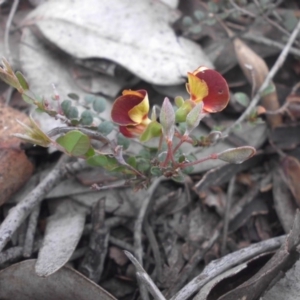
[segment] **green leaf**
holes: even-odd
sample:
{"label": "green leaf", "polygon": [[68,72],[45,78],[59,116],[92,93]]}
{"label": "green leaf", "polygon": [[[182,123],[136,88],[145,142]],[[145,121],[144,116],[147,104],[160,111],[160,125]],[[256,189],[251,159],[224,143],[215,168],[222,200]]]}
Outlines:
{"label": "green leaf", "polygon": [[211,1],[209,1],[207,5],[208,9],[209,12],[216,13],[219,11],[219,6],[218,4]]}
{"label": "green leaf", "polygon": [[175,127],[175,113],[172,104],[171,104],[169,99],[166,97],[163,102],[160,114],[160,123],[162,127],[162,131],[164,136],[167,140],[172,140],[173,138]]}
{"label": "green leaf", "polygon": [[298,22],[298,20],[296,16],[295,15],[295,11],[293,9],[289,9],[284,11],[283,11],[282,15],[281,15],[283,19],[283,23],[286,29],[291,32],[296,26]]}
{"label": "green leaf", "polygon": [[118,169],[121,171],[122,171],[126,168],[124,167],[119,165],[119,164],[115,158],[107,155],[99,154],[97,154],[91,157],[90,157],[86,160],[89,165],[97,167],[102,167],[109,171],[117,171]]}
{"label": "green leaf", "polygon": [[250,146],[243,146],[241,147],[240,147],[228,149],[218,154],[218,159],[222,160],[229,163],[239,164],[252,157],[256,152],[255,148],[254,148]]}
{"label": "green leaf", "polygon": [[29,90],[29,86],[23,74],[19,71],[18,70],[15,74],[18,79],[19,82],[21,86],[24,90],[24,91]]}
{"label": "green leaf", "polygon": [[72,104],[71,100],[64,100],[63,102],[62,100],[61,106],[63,113],[67,116],[69,111],[70,111]]}
{"label": "green leaf", "polygon": [[93,102],[93,107],[94,111],[98,112],[99,113],[103,113],[101,112],[105,111],[106,107],[106,99],[105,99],[102,97],[96,97]]}
{"label": "green leaf", "polygon": [[120,133],[117,137],[117,144],[123,146],[124,151],[125,150],[128,149],[128,148],[130,144],[130,140]]}
{"label": "green leaf", "polygon": [[249,103],[250,103],[250,99],[249,99],[248,95],[242,92],[238,92],[234,94],[234,99],[240,104],[244,107],[248,107]]}
{"label": "green leaf", "polygon": [[182,106],[184,103],[185,102],[183,97],[181,96],[176,96],[174,100],[175,104],[178,108]]}
{"label": "green leaf", "polygon": [[276,92],[276,88],[273,82],[271,82],[261,93],[261,97],[267,96],[269,94]]}
{"label": "green leaf", "polygon": [[159,167],[152,167],[150,170],[150,171],[153,176],[157,176],[158,177],[162,175],[162,172]]}
{"label": "green leaf", "polygon": [[182,22],[183,26],[187,27],[191,27],[189,26],[193,25],[193,19],[189,16],[184,16],[182,20]]}
{"label": "green leaf", "polygon": [[71,107],[66,116],[71,120],[74,119],[78,119],[79,113],[78,108],[74,106],[71,106]]}
{"label": "green leaf", "polygon": [[139,152],[139,156],[146,159],[150,159],[151,158],[151,154],[150,151],[144,148]]}
{"label": "green leaf", "polygon": [[25,94],[22,94],[22,97],[25,102],[29,104],[33,104],[34,102],[30,97]]}
{"label": "green leaf", "polygon": [[79,95],[78,95],[75,93],[69,93],[67,96],[72,99],[76,101],[78,101],[80,99]]}
{"label": "green leaf", "polygon": [[185,175],[180,171],[177,173],[179,174],[173,175],[171,179],[176,182],[183,183],[184,183],[185,179]]}
{"label": "green leaf", "polygon": [[93,122],[93,118],[92,113],[88,110],[86,110],[82,112],[81,117],[81,124],[86,125],[91,125]]}
{"label": "green leaf", "polygon": [[136,163],[136,158],[132,156],[133,157],[129,157],[127,161],[128,164],[134,168],[136,168],[137,162]]}
{"label": "green leaf", "polygon": [[85,153],[85,157],[87,158],[91,157],[95,155],[95,151],[91,146],[88,151]]}
{"label": "green leaf", "polygon": [[86,161],[87,163],[88,164],[92,166],[102,167],[106,168],[109,163],[107,157],[107,156],[99,154],[88,158]]}
{"label": "green leaf", "polygon": [[87,104],[92,104],[96,98],[96,96],[91,94],[88,94],[84,96],[84,100],[86,103]]}
{"label": "green leaf", "polygon": [[212,26],[216,24],[216,22],[215,18],[211,17],[207,19],[203,22],[209,26]]}
{"label": "green leaf", "polygon": [[114,127],[113,123],[110,121],[104,121],[98,125],[97,130],[103,134],[103,135],[107,135],[112,132],[112,131]]}
{"label": "green leaf", "polygon": [[203,19],[206,15],[203,11],[199,10],[196,10],[194,13],[195,18],[199,21]]}
{"label": "green leaf", "polygon": [[26,130],[26,134],[14,134],[14,136],[18,137],[27,142],[34,144],[39,145],[43,147],[48,147],[52,142],[52,141],[39,127],[37,123],[33,120],[31,116],[30,117],[30,126],[27,125],[18,120],[16,121]]}
{"label": "green leaf", "polygon": [[150,161],[142,158],[140,158],[137,160],[137,164],[136,166],[137,170],[138,170],[143,173],[144,172],[148,171],[150,168]]}
{"label": "green leaf", "polygon": [[191,33],[195,34],[199,34],[202,30],[202,26],[199,24],[197,24],[193,26],[189,29]]}
{"label": "green leaf", "polygon": [[77,130],[75,130],[69,132],[62,136],[57,139],[56,142],[64,148],[70,155],[77,156],[81,156],[87,153],[90,148],[90,139],[88,136]]}
{"label": "green leaf", "polygon": [[194,129],[199,125],[200,121],[204,116],[203,112],[202,114],[203,106],[203,102],[201,102],[192,108],[192,109],[187,115],[186,120],[186,124],[187,126],[186,130],[186,134],[189,135],[192,131]]}
{"label": "green leaf", "polygon": [[151,139],[151,138],[160,136],[162,132],[162,127],[157,121],[154,121],[150,122],[140,137],[140,141],[142,142],[146,142]]}

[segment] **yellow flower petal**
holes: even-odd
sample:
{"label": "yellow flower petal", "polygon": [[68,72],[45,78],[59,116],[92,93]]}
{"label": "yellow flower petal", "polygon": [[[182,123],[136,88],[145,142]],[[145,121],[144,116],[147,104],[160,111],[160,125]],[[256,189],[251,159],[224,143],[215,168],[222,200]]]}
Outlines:
{"label": "yellow flower petal", "polygon": [[188,92],[191,96],[191,100],[195,101],[197,103],[201,102],[203,99],[203,98],[207,96],[209,91],[208,92],[208,87],[206,83],[193,74],[192,73],[188,73]]}
{"label": "yellow flower petal", "polygon": [[130,110],[129,110],[128,114],[131,120],[137,123],[138,124],[142,123],[149,111],[149,104],[148,95],[146,94],[144,98],[139,104],[135,106]]}

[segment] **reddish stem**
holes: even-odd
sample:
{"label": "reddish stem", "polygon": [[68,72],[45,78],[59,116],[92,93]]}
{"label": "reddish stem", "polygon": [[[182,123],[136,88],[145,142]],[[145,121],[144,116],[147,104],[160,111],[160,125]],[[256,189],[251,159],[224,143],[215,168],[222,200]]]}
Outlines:
{"label": "reddish stem", "polygon": [[190,166],[194,166],[195,165],[203,162],[209,160],[218,159],[218,154],[214,153],[208,156],[195,161],[194,162],[184,163],[179,164],[179,167],[183,169]]}
{"label": "reddish stem", "polygon": [[173,164],[174,163],[175,163],[173,155],[173,151],[172,147],[173,145],[172,140],[167,140],[167,144],[168,148],[167,155],[165,160],[162,164],[161,166],[164,167],[166,167],[169,161],[171,160]]}

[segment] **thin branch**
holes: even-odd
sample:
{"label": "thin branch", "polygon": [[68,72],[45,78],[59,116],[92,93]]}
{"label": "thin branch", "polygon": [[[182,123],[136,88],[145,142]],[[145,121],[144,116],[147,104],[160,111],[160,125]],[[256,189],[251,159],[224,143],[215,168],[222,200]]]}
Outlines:
{"label": "thin branch", "polygon": [[243,121],[246,119],[246,118],[252,111],[258,103],[261,97],[261,93],[267,88],[270,82],[278,71],[285,61],[290,49],[298,34],[300,30],[300,20],[297,25],[293,31],[285,47],[279,56],[277,60],[268,74],[265,79],[263,83],[252,100],[248,107],[238,119],[229,127],[223,132],[223,134],[227,134]]}
{"label": "thin branch", "polygon": [[235,178],[235,174],[231,179],[229,183],[226,202],[226,207],[224,217],[224,221],[223,232],[221,248],[221,255],[223,256],[225,255],[226,247],[226,243],[228,232],[228,228],[230,215],[230,211],[232,202],[233,195],[235,182],[236,176]]}
{"label": "thin branch", "polygon": [[35,234],[38,220],[38,218],[40,211],[40,204],[38,204],[33,210],[29,218],[28,226],[26,234],[25,242],[23,248],[23,256],[26,257],[31,257],[33,249],[34,241]]}
{"label": "thin branch", "polygon": [[155,300],[166,300],[155,284],[139,262],[130,252],[126,251],[124,251],[125,254],[130,260],[135,267],[137,272],[137,275],[140,280],[147,288],[150,293],[151,293]]}
{"label": "thin branch", "polygon": [[162,280],[162,261],[159,249],[159,245],[156,238],[154,233],[149,223],[148,218],[146,218],[144,224],[144,228],[150,244],[153,254],[155,262],[157,278],[158,282]]}
{"label": "thin branch", "polygon": [[186,300],[192,295],[203,287],[207,283],[217,276],[234,267],[246,261],[263,253],[273,251],[279,248],[285,240],[286,236],[277,237],[251,245],[250,246],[229,254],[217,260],[213,261],[206,266],[202,273],[197,276],[193,279],[183,288],[169,300]]}
{"label": "thin branch", "polygon": [[69,157],[63,156],[54,168],[34,190],[30,193],[14,207],[13,207],[8,215],[4,220],[0,226],[0,251],[2,251],[5,246],[11,238],[14,233],[26,218],[32,211],[34,207],[40,203],[44,198],[44,197],[55,185],[59,183],[62,178],[70,171],[74,172],[80,170],[85,166],[85,162],[76,162],[71,164],[65,165],[65,164]]}
{"label": "thin branch", "polygon": [[[141,207],[137,218],[135,222],[134,229],[134,241],[135,255],[141,266],[143,265],[143,261],[142,254],[143,256],[142,235],[142,227],[145,216],[150,203],[154,193],[157,187],[161,181],[163,177],[159,177],[154,180],[154,181],[148,190],[148,195],[147,197],[143,202]],[[141,284],[140,287],[140,292],[143,298],[148,299],[148,295],[143,284]]]}
{"label": "thin branch", "polygon": [[19,4],[19,0],[14,0],[13,4],[10,11],[6,24],[5,28],[4,37],[4,43],[5,53],[7,57],[8,60],[12,62],[12,57],[9,44],[9,37],[10,29],[14,15],[15,15],[17,8]]}
{"label": "thin branch", "polygon": [[[256,43],[260,43],[268,46],[277,48],[281,50],[282,50],[285,48],[285,44],[272,40],[260,35],[249,33],[251,32],[248,32],[241,36],[244,38],[244,39],[256,42]],[[289,49],[289,53],[297,56],[300,57],[300,50],[294,47],[292,47]]]}
{"label": "thin branch", "polygon": [[160,183],[163,178],[164,177],[157,177],[153,182],[148,190],[148,195],[145,200],[144,198],[142,204],[134,226],[134,238],[135,256],[142,266],[143,264],[142,255],[143,251],[142,242],[142,227],[145,216],[150,203],[154,193],[156,189]]}

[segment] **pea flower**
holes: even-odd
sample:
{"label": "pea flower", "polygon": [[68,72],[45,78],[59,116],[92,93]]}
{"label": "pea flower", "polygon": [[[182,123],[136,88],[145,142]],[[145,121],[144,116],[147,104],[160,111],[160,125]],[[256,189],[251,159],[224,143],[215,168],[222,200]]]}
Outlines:
{"label": "pea flower", "polygon": [[209,113],[213,113],[222,111],[227,105],[230,97],[228,85],[222,75],[213,69],[209,69],[205,67],[200,67],[191,73],[188,73],[188,82],[186,85],[187,90],[190,95],[190,100],[196,103],[203,101],[203,110]]}
{"label": "pea flower", "polygon": [[191,73],[188,73],[188,82],[186,85],[187,90],[190,95],[190,99],[184,101],[183,99],[179,98],[175,99],[176,104],[178,108],[176,112],[176,122],[185,122],[188,114],[195,106],[201,102],[203,102],[203,113],[213,113],[218,112],[224,109],[227,105],[229,101],[229,89],[225,79],[223,78],[221,74],[214,70],[204,67],[200,67]]}
{"label": "pea flower", "polygon": [[135,91],[129,90],[124,90],[121,96],[115,100],[113,104],[111,113],[111,117],[114,122],[119,125],[120,132],[125,136],[131,138],[136,137],[141,135],[150,123],[152,121],[148,118],[149,106],[149,101],[147,93],[145,90],[139,90]]}

